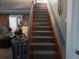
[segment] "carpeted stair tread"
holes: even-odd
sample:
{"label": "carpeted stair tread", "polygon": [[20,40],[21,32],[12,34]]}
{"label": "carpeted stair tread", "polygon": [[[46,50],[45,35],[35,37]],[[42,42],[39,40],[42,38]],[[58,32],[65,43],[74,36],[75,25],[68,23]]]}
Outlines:
{"label": "carpeted stair tread", "polygon": [[48,20],[34,20],[37,22],[41,22],[39,23],[44,22],[48,22]]}
{"label": "carpeted stair tread", "polygon": [[38,38],[45,39],[43,38],[48,39],[52,39],[54,37],[50,36],[32,36],[32,38]]}
{"label": "carpeted stair tread", "polygon": [[35,39],[34,38],[35,42],[39,43],[43,42],[42,43],[46,42],[51,43],[49,42],[53,43],[56,43],[56,41],[51,39],[45,39],[47,40],[43,39]]}
{"label": "carpeted stair tread", "polygon": [[50,24],[47,22],[37,22],[34,24]]}
{"label": "carpeted stair tread", "polygon": [[[31,45],[32,49],[32,51],[35,50],[45,50],[43,51],[50,50],[55,50],[57,45],[53,44],[54,45]],[[43,43],[44,43],[44,42],[43,41]]]}
{"label": "carpeted stair tread", "polygon": [[49,14],[44,12],[42,13],[39,12],[34,14],[38,15],[36,14],[41,15],[47,15]]}
{"label": "carpeted stair tread", "polygon": [[48,26],[34,26],[37,28],[50,28],[49,24]]}
{"label": "carpeted stair tread", "polygon": [[49,17],[37,17],[34,19],[47,19]]}
{"label": "carpeted stair tread", "polygon": [[45,33],[49,33],[50,35],[51,31],[34,31],[32,32],[36,32],[41,33],[39,32]]}
{"label": "carpeted stair tread", "polygon": [[48,18],[47,14],[46,16],[38,16],[40,15],[36,16],[36,18]]}
{"label": "carpeted stair tread", "polygon": [[52,29],[48,28],[35,28],[35,30],[40,31],[38,30],[42,31],[46,31],[47,30],[48,31]]}
{"label": "carpeted stair tread", "polygon": [[51,35],[56,36],[50,32],[52,31],[48,31],[42,30],[40,31],[33,31],[31,32],[35,34],[33,35],[40,36],[53,36]]}
{"label": "carpeted stair tread", "polygon": [[51,51],[49,50],[47,51],[34,51],[31,53],[36,54],[45,54],[43,55],[52,54],[56,54],[56,52],[52,50]]}
{"label": "carpeted stair tread", "polygon": [[35,59],[56,59],[56,52],[54,51],[33,51],[32,54],[33,55],[32,58]]}
{"label": "carpeted stair tread", "polygon": [[34,20],[43,21],[47,21],[48,23],[48,19],[36,19]]}
{"label": "carpeted stair tread", "polygon": [[31,38],[34,40],[31,40],[31,41],[35,40],[33,41],[39,43],[45,43],[43,42],[48,43],[55,43],[56,41],[55,42],[56,38],[54,37],[52,38]]}
{"label": "carpeted stair tread", "polygon": [[51,45],[51,46],[56,44],[54,43],[46,43],[42,42],[44,43],[31,43],[31,45],[38,45],[42,46],[40,45],[45,46],[50,45]]}
{"label": "carpeted stair tread", "polygon": [[56,44],[54,43],[47,43],[41,42],[43,43],[31,43],[32,49],[33,50],[38,50],[42,51],[43,49],[43,51],[50,50],[55,50],[56,46]]}
{"label": "carpeted stair tread", "polygon": [[44,9],[40,10],[42,9],[38,10],[38,9],[34,11],[36,12],[45,12],[46,14],[47,10]]}
{"label": "carpeted stair tread", "polygon": [[37,10],[35,11],[36,13],[39,12],[37,13],[41,12],[45,12],[46,14],[47,10]]}
{"label": "carpeted stair tread", "polygon": [[34,24],[49,24],[49,22],[37,22]]}

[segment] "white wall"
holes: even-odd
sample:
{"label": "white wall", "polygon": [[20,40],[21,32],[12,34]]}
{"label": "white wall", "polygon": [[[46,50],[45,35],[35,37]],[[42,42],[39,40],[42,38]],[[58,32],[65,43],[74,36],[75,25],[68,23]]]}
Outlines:
{"label": "white wall", "polygon": [[55,19],[55,20],[57,23],[59,27],[61,32],[64,39],[65,41],[66,37],[66,24],[65,19],[66,17],[65,16],[67,12],[66,8],[67,10],[67,3],[66,5],[67,0],[62,0],[63,8],[63,12],[62,16],[59,16],[58,11],[58,0],[49,0],[49,2],[51,6],[51,8],[53,12]]}
{"label": "white wall", "polygon": [[[0,7],[0,12],[1,14],[8,14],[8,13],[13,13],[14,12],[14,13],[22,13],[23,14],[23,13],[25,14],[28,13],[30,10],[31,9],[32,3],[33,0],[0,0],[0,5],[2,6]],[[25,12],[25,13],[24,12]]]}
{"label": "white wall", "polygon": [[0,9],[4,10],[7,9],[27,9],[31,7],[32,1],[33,0],[0,0],[1,8]]}
{"label": "white wall", "polygon": [[[61,38],[61,36],[60,36],[59,31],[58,31],[59,29],[57,27],[55,22],[55,19],[58,24],[58,25],[63,34],[63,36],[65,39],[67,38],[65,38],[66,37],[66,26],[65,25],[66,25],[64,17],[61,16],[61,19],[60,19],[60,16],[58,15],[58,11],[57,8],[58,8],[58,3],[57,4],[58,0],[53,0],[51,1],[51,0],[50,1],[48,0],[50,2],[48,3],[48,9],[51,17],[51,20],[52,20],[52,24],[55,30],[55,33],[56,33],[58,40],[60,44],[60,48],[61,48],[62,59],[66,59],[66,46],[65,46],[65,43],[64,40]],[[64,14],[63,14],[65,16],[64,14],[67,14],[65,13],[66,11],[64,12]],[[51,11],[53,11],[52,13]],[[62,22],[61,20],[63,20]],[[49,4],[50,3],[50,4]],[[64,33],[65,32],[65,33]],[[64,37],[65,36],[65,37]]]}

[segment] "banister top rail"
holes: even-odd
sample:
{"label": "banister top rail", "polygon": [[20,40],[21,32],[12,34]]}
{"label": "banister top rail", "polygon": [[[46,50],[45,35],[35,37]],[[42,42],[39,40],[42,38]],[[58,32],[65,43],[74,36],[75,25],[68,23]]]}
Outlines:
{"label": "banister top rail", "polygon": [[29,59],[30,53],[31,40],[32,28],[33,15],[33,12],[34,2],[32,1],[31,9],[30,12],[28,25],[28,31],[27,35],[28,47],[29,52],[28,55],[28,59]]}
{"label": "banister top rail", "polygon": [[34,2],[32,1],[31,9],[30,12],[28,25],[28,32],[27,39],[30,39],[31,37],[32,27],[33,15],[33,10]]}

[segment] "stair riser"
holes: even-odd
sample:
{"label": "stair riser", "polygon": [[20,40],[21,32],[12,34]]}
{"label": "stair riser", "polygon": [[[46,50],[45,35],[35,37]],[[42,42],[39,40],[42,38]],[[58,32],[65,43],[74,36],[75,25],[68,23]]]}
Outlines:
{"label": "stair riser", "polygon": [[36,26],[50,26],[48,25],[49,23],[48,22],[44,23],[45,22],[38,22],[34,23],[35,25]]}
{"label": "stair riser", "polygon": [[39,26],[35,25],[34,28],[40,28],[38,29],[43,28],[41,29],[46,28],[52,28],[49,26]]}
{"label": "stair riser", "polygon": [[48,22],[48,20],[41,20],[43,19],[39,20],[37,19],[34,21],[39,22]]}
{"label": "stair riser", "polygon": [[42,6],[39,5],[35,5],[35,8],[46,8],[48,6],[44,5],[40,5]]}
{"label": "stair riser", "polygon": [[40,40],[36,39],[34,42],[42,43],[40,42],[44,43],[42,42],[51,43],[55,43],[55,41],[51,40],[42,40],[44,39]]}
{"label": "stair riser", "polygon": [[44,19],[48,19],[48,17],[47,16],[41,17],[37,16],[36,19],[40,19],[38,18],[42,19],[40,18]]}
{"label": "stair riser", "polygon": [[38,32],[38,30],[42,31],[46,31],[47,30],[48,31],[52,29],[49,28],[35,28],[35,30],[37,30]]}
{"label": "stair riser", "polygon": [[39,6],[41,5],[36,5],[35,8],[46,8],[48,6],[44,5]]}
{"label": "stair riser", "polygon": [[37,15],[41,15],[40,14],[44,16],[45,15],[49,15],[45,12],[35,12],[35,16],[37,13]]}
{"label": "stair riser", "polygon": [[36,15],[44,16],[48,16],[48,13],[46,12],[39,12],[41,11],[37,12],[35,10],[35,15],[38,16]]}
{"label": "stair riser", "polygon": [[38,10],[34,11],[37,13],[42,12],[40,13],[45,12],[46,14],[47,10]]}
{"label": "stair riser", "polygon": [[43,16],[48,15],[47,11],[42,12],[44,11],[35,11],[35,14],[40,15],[40,13],[42,17]]}
{"label": "stair riser", "polygon": [[36,18],[47,18],[48,20],[48,15],[44,16],[37,15]]}
{"label": "stair riser", "polygon": [[30,47],[32,47],[32,50],[37,50],[35,51],[40,50],[40,51],[43,50],[45,51],[46,50],[55,50],[56,49],[56,45],[50,46],[51,45],[46,46],[40,45],[42,46],[38,45],[34,46],[36,45]]}
{"label": "stair riser", "polygon": [[[38,19],[36,17],[35,21],[43,21],[45,22],[34,22],[38,24],[38,23],[41,24],[48,24],[49,26],[49,24],[48,20],[43,20],[42,19],[43,18],[38,18]],[[40,19],[42,20],[40,20],[39,19]]]}
{"label": "stair riser", "polygon": [[35,13],[35,15],[48,15],[48,13],[42,13],[38,12],[40,13]]}
{"label": "stair riser", "polygon": [[34,24],[37,26],[49,26],[46,24],[36,24],[38,25]]}
{"label": "stair riser", "polygon": [[50,20],[47,19],[34,19],[37,20],[48,21]]}
{"label": "stair riser", "polygon": [[39,8],[34,8],[36,9],[40,9],[38,10],[42,9],[46,9],[45,10],[48,8],[44,7],[40,8],[39,6]]}
{"label": "stair riser", "polygon": [[46,14],[47,10],[35,10],[36,13],[38,13],[41,12],[39,13],[45,12]]}
{"label": "stair riser", "polygon": [[36,17],[48,17],[48,15],[46,14],[36,14],[35,18]]}
{"label": "stair riser", "polygon": [[45,38],[47,39],[36,38],[32,38],[34,42],[39,42],[37,43],[43,42],[54,43],[56,42],[56,39],[55,38],[49,39]]}
{"label": "stair riser", "polygon": [[[39,36],[52,36],[52,33],[48,33],[38,32],[34,32],[33,31],[34,35]],[[53,36],[54,36],[54,35],[53,34]]]}
{"label": "stair riser", "polygon": [[42,3],[36,3],[35,6],[46,6],[46,4]]}
{"label": "stair riser", "polygon": [[48,19],[48,17],[37,17],[34,19]]}
{"label": "stair riser", "polygon": [[39,5],[41,4],[36,4],[35,7],[47,7],[45,3],[45,5],[43,4]]}
{"label": "stair riser", "polygon": [[44,55],[38,54],[40,55],[37,54],[32,56],[33,58],[31,59],[56,59],[56,55],[54,54],[50,54]]}

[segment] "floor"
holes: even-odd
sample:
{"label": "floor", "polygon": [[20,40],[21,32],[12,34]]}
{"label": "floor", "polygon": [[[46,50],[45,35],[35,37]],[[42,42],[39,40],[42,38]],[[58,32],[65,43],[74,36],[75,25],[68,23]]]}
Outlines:
{"label": "floor", "polygon": [[9,49],[0,49],[0,59],[12,59],[12,52],[11,48],[7,48]]}

